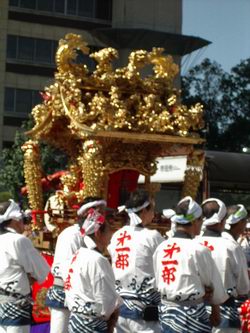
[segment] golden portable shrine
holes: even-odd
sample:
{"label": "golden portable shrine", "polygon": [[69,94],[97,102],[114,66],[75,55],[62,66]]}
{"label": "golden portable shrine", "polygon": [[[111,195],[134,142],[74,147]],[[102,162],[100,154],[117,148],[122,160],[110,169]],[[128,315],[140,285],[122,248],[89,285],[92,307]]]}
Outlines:
{"label": "golden portable shrine", "polygon": [[[101,196],[110,201],[109,185],[115,173],[126,170],[132,170],[145,176],[145,187],[150,191],[154,191],[154,184],[150,184],[150,178],[156,171],[158,157],[181,155],[187,155],[187,165],[182,194],[195,197],[201,177],[204,160],[203,150],[195,149],[203,141],[196,132],[203,127],[202,112],[202,105],[196,104],[190,108],[181,104],[179,91],[174,88],[174,80],[178,72],[178,66],[173,63],[172,57],[164,55],[164,48],[153,48],[150,52],[139,50],[130,53],[127,66],[114,69],[112,64],[118,57],[118,51],[113,48],[105,48],[91,54],[85,41],[79,35],[69,34],[60,40],[56,56],[57,71],[55,73],[54,83],[44,89],[43,103],[34,107],[32,113],[35,123],[34,127],[26,134],[31,138],[22,147],[24,154],[24,173],[30,207],[35,214],[35,229],[43,230],[44,223],[43,219],[44,205],[43,191],[41,181],[43,173],[40,162],[39,149],[39,142],[45,142],[65,152],[69,158],[68,170],[61,176],[62,190],[57,193],[58,200],[64,204],[64,212],[54,220],[54,224],[58,224],[67,217],[69,222],[75,220],[73,205],[81,203],[85,196]],[[95,60],[96,68],[91,73],[86,65],[79,62],[78,57],[81,53]],[[46,248],[43,233],[40,233],[40,246]],[[147,76],[144,72],[151,72]],[[65,211],[73,213],[67,215]]]}

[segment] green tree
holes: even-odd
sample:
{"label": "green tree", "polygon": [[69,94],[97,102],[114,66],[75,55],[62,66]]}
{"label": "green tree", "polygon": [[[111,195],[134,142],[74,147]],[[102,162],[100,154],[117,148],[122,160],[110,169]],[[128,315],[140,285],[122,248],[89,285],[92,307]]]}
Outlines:
{"label": "green tree", "polygon": [[[3,149],[0,155],[1,166],[0,171],[0,191],[5,192],[9,192],[11,197],[17,200],[20,200],[20,193],[21,187],[25,185],[24,179],[24,175],[23,164],[24,163],[23,154],[21,147],[28,139],[25,132],[33,127],[33,122],[30,118],[29,120],[24,122],[19,131],[16,132],[14,143],[12,147],[10,148]],[[42,166],[45,176],[59,170],[66,168],[67,162],[67,156],[63,153],[52,147],[45,144],[46,143],[40,143],[41,162]],[[6,193],[4,195],[6,198]]]}
{"label": "green tree", "polygon": [[207,141],[206,146],[207,149],[241,152],[243,147],[250,146],[250,115],[250,59],[244,61],[232,69],[229,73],[224,71],[218,63],[205,59],[201,64],[191,69],[186,76],[182,76],[182,89],[183,103],[189,105],[200,101],[204,106],[204,115],[206,126],[203,133]]}

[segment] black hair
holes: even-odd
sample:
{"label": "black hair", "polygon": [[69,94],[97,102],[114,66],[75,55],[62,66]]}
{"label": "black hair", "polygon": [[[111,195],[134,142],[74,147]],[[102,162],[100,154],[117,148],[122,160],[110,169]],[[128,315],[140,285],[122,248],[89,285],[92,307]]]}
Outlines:
{"label": "black hair", "polygon": [[[149,193],[147,191],[140,189],[138,189],[130,194],[130,198],[128,200],[125,204],[127,209],[132,208],[136,208],[141,206],[147,201],[151,202],[150,201],[151,197]],[[144,207],[148,210],[152,209],[151,208],[151,204],[149,203],[150,204],[146,207]],[[140,214],[141,211],[138,211],[137,214]]]}
{"label": "black hair", "polygon": [[102,223],[99,229],[98,230],[102,233],[104,233],[106,230],[108,226],[110,226],[109,222],[106,220],[105,221],[103,224]]}
{"label": "black hair", "polygon": [[[188,199],[184,201],[177,205],[175,209],[176,215],[182,215],[186,216],[188,212],[190,200],[189,201]],[[188,227],[192,225],[192,223],[190,222],[183,225],[182,226]],[[178,227],[178,222],[177,225]]]}
{"label": "black hair", "polygon": [[[5,201],[7,202],[1,202],[0,205],[0,215],[4,215],[4,214],[7,210],[11,203],[10,201]],[[10,224],[11,220],[7,220],[3,222],[0,225],[0,233],[3,233],[4,232],[6,227]]]}
{"label": "black hair", "polygon": [[209,201],[203,204],[202,205],[202,210],[203,216],[207,219],[208,219],[214,215],[216,213],[218,213],[220,207],[219,206],[217,202],[215,201]]}
{"label": "black hair", "polygon": [[175,210],[177,215],[185,215],[183,216],[187,215],[188,210],[189,206],[189,200],[186,200],[177,205]]}

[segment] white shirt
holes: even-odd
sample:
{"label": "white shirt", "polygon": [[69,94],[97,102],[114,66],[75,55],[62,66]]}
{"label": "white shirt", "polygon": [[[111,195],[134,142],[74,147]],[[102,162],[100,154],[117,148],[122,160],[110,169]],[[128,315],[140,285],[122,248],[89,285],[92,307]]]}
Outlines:
{"label": "white shirt", "polygon": [[[57,215],[64,216],[64,207],[63,203],[55,193],[54,195],[50,196],[47,201],[44,210],[47,211],[52,210],[51,215]],[[47,213],[45,213],[44,216],[44,221],[48,231],[52,232],[56,229],[56,225],[52,224],[51,221],[51,216]]]}
{"label": "white shirt", "polygon": [[238,243],[241,247],[245,256],[247,261],[248,267],[250,267],[250,240],[248,236],[244,236],[246,237],[240,237],[242,238],[238,239]]}
{"label": "white shirt", "polygon": [[230,241],[234,244],[235,248],[235,255],[238,266],[239,271],[237,277],[237,287],[238,295],[245,295],[249,293],[250,287],[247,260],[245,254],[242,248],[239,243],[235,240],[231,234],[227,232],[222,232],[222,237]]}
{"label": "white shirt", "polygon": [[142,300],[141,298],[145,297],[145,299],[150,296],[151,293],[156,291],[155,280],[153,265],[153,254],[160,243],[164,241],[164,239],[158,231],[136,226],[124,226],[124,227],[115,232],[108,247],[109,252],[112,260],[112,267],[115,275],[117,290],[122,297]]}
{"label": "white shirt", "polygon": [[161,294],[162,302],[169,301],[177,302],[196,301],[200,300],[205,294],[205,287],[209,287],[213,288],[212,304],[221,304],[228,298],[223,288],[222,282],[219,273],[208,249],[201,245],[194,239],[177,237],[167,239],[158,247],[154,255],[154,266],[156,277],[156,284]]}
{"label": "white shirt", "polygon": [[80,232],[79,225],[75,224],[63,230],[58,236],[55,251],[54,259],[52,267],[52,274],[56,277],[62,277],[65,281],[68,271],[68,267],[73,254],[81,247],[84,245],[83,238]]}
{"label": "white shirt", "polygon": [[26,237],[17,233],[12,229],[8,228],[8,232],[0,235],[0,288],[12,293],[18,293],[24,295],[30,294],[30,285],[27,273],[28,273],[41,284],[46,278],[49,272],[50,268],[45,260],[34,247],[31,241]]}
{"label": "white shirt", "polygon": [[[214,234],[208,231],[204,231],[203,236],[197,238],[198,241],[209,248],[212,256],[220,273],[225,290],[229,296],[237,297],[239,295],[244,295],[248,294],[249,290],[249,281],[245,259],[243,258],[241,249],[233,238],[229,239],[231,235],[226,236],[227,238],[222,237],[212,236]],[[208,232],[211,236],[206,235]]]}
{"label": "white shirt", "polygon": [[120,304],[121,302],[120,298],[115,289],[115,278],[109,261],[103,255],[93,248],[95,244],[89,236],[84,237],[87,248],[80,248],[73,257],[65,285],[66,303],[70,311],[92,316],[99,318],[103,317],[106,321],[114,311]]}

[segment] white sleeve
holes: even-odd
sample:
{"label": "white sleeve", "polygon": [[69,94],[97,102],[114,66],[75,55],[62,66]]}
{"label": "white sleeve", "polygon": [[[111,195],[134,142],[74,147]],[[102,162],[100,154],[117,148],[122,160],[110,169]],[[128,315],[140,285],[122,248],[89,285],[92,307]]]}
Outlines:
{"label": "white sleeve", "polygon": [[71,255],[75,253],[81,248],[79,247],[82,247],[84,243],[83,242],[83,238],[80,233],[80,228],[78,233],[77,231],[73,236],[72,239],[70,246],[71,244]]}
{"label": "white sleeve", "polygon": [[158,246],[154,253],[153,258],[153,264],[154,274],[156,282],[156,286],[158,286],[159,283],[158,278],[158,273],[157,275],[158,271]]}
{"label": "white sleeve", "polygon": [[46,278],[50,270],[50,268],[46,261],[34,247],[32,243],[29,239],[25,237],[20,237],[22,238],[19,238],[16,244],[16,248],[17,252],[18,260],[20,264],[23,268],[26,273],[28,273],[35,279],[40,283],[42,283]]}
{"label": "white sleeve", "polygon": [[152,251],[152,255],[153,255],[155,251],[162,242],[166,240],[164,238],[157,230],[153,230],[153,234],[151,239],[152,245],[151,244]]}
{"label": "white sleeve", "polygon": [[[52,232],[56,229],[56,225],[52,224],[51,222],[51,218],[49,214],[47,213],[45,213],[44,216],[44,221],[46,226],[48,230],[48,231]],[[49,198],[46,203],[45,207],[44,208],[45,211],[48,211],[50,208],[50,198]]]}
{"label": "white sleeve", "polygon": [[100,311],[101,315],[105,317],[106,320],[108,320],[110,316],[118,306],[122,304],[122,300],[116,291],[115,286],[115,278],[111,266],[106,258],[101,258],[98,262],[97,272],[96,276],[96,280],[94,284],[94,292],[96,303],[101,307]]}
{"label": "white sleeve", "polygon": [[237,246],[235,253],[237,266],[236,272],[237,276],[236,281],[236,289],[239,296],[247,295],[249,292],[249,280],[247,263],[245,255],[243,251],[240,246]]}
{"label": "white sleeve", "polygon": [[212,304],[218,305],[223,303],[228,299],[228,295],[226,294],[220,274],[216,265],[212,257],[210,252],[207,248],[203,247],[202,246],[201,251],[198,251],[197,256],[197,261],[198,271],[202,282],[204,287],[210,287],[213,289]]}

